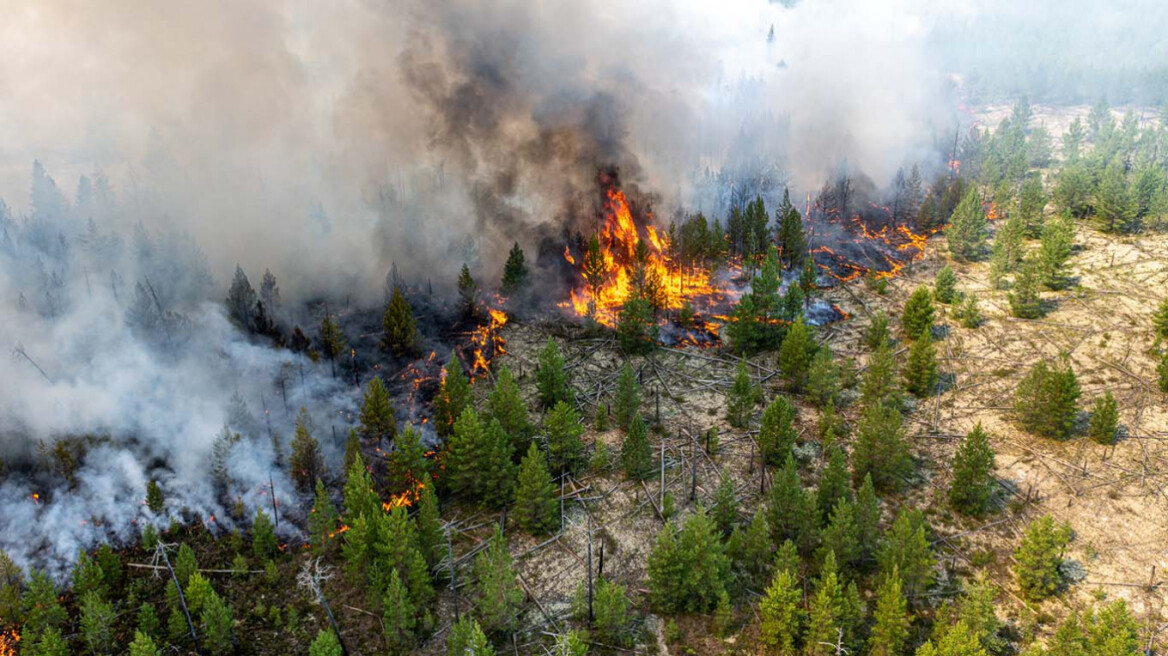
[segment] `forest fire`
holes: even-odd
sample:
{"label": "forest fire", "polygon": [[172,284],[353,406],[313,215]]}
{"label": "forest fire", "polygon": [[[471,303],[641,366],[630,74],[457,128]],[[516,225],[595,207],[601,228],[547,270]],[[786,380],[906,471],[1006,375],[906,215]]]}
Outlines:
{"label": "forest fire", "polygon": [[[502,336],[501,332],[508,319],[506,312],[500,308],[484,305],[487,317],[487,323],[478,327],[471,333],[470,342],[470,356],[469,360],[472,379],[488,373],[490,369],[490,363],[496,357],[506,353],[505,346],[506,342]],[[502,301],[496,297],[492,302],[497,305],[501,305]]]}
{"label": "forest fire", "polygon": [[21,640],[21,634],[15,629],[11,629],[6,632],[0,632],[0,656],[14,656],[18,653],[17,648]]}

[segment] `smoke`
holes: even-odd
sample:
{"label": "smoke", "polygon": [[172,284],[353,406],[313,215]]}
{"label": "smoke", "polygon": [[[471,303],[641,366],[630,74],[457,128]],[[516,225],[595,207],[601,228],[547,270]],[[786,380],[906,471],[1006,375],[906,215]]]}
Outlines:
{"label": "smoke", "polygon": [[[1127,0],[1121,9],[1047,0],[1014,10],[1016,3],[834,0],[701,2],[588,0],[584,2],[367,0],[280,3],[240,0],[165,5],[144,0],[54,0],[9,8],[0,29],[0,222],[0,345],[16,352],[0,377],[0,455],[11,466],[0,490],[0,545],[22,563],[62,563],[107,534],[130,540],[135,522],[163,520],[142,507],[146,480],[161,479],[170,501],[163,516],[229,520],[207,473],[213,441],[226,421],[245,435],[230,457],[228,497],[261,506],[274,458],[267,427],[287,439],[296,407],[308,406],[335,465],[331,428],[349,425],[357,393],[305,358],[251,342],[226,319],[221,303],[237,262],[258,282],[267,267],[278,276],[286,305],[276,318],[286,324],[319,322],[302,301],[345,297],[367,307],[380,303],[385,272],[395,263],[408,282],[430,277],[439,291],[451,285],[463,260],[489,286],[514,240],[529,250],[566,230],[586,229],[597,204],[597,170],[617,166],[624,184],[644,191],[658,217],[696,208],[718,217],[747,196],[814,193],[842,165],[884,187],[901,165],[943,161],[937,150],[970,120],[958,110],[960,98],[997,99],[1034,88],[1039,97],[1074,100],[1112,88],[1111,78],[1144,84],[1128,97],[1145,101],[1168,87],[1162,74],[1164,9],[1152,0]],[[55,440],[88,435],[71,480],[32,477],[27,462],[52,462]],[[1100,30],[1098,65],[1083,73],[1075,48]],[[288,479],[274,475],[277,497],[294,499]]]}

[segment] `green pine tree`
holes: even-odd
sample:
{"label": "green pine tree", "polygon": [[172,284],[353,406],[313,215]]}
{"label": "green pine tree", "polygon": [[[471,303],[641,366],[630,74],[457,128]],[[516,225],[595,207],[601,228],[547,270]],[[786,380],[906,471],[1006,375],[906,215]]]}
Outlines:
{"label": "green pine tree", "polygon": [[[768,522],[763,508],[758,508],[745,528],[737,526],[732,532],[726,546],[726,551],[741,582],[753,588],[763,585],[771,570],[775,560]],[[798,563],[798,556],[793,542],[787,541],[784,545],[790,545],[794,560]]]}
{"label": "green pine tree", "polygon": [[1064,268],[1073,248],[1074,236],[1074,227],[1069,218],[1056,215],[1047,219],[1042,228],[1041,244],[1038,253],[1041,282],[1050,289],[1060,289],[1065,286],[1067,282]]}
{"label": "green pine tree", "polygon": [[112,639],[112,630],[115,617],[113,606],[102,598],[102,594],[95,590],[90,590],[81,596],[80,603],[80,625],[83,637],[91,652],[95,654],[108,654]]}
{"label": "green pine tree", "polygon": [[987,511],[996,485],[992,473],[995,462],[995,455],[988,436],[979,422],[965,437],[953,457],[953,479],[948,492],[949,503],[959,512],[973,516],[979,516]]}
{"label": "green pine tree", "polygon": [[913,462],[903,432],[901,415],[898,411],[882,404],[877,404],[865,408],[861,416],[857,430],[857,436],[852,455],[853,476],[857,481],[870,474],[877,490],[887,491],[900,489],[905,483],[905,479],[913,472]]}
{"label": "green pine tree", "polygon": [[902,326],[908,339],[913,340],[920,338],[927,331],[931,331],[934,320],[934,311],[930,292],[922,285],[914,291],[906,303],[902,316]]}
{"label": "green pine tree", "polygon": [[359,416],[361,435],[368,440],[375,440],[380,447],[382,440],[391,442],[396,438],[397,426],[392,405],[386,388],[380,377],[374,376],[368,384]]}
{"label": "green pine tree", "polygon": [[1159,304],[1152,318],[1153,334],[1157,341],[1168,340],[1168,298],[1164,298]]}
{"label": "green pine tree", "polygon": [[728,418],[730,425],[739,428],[744,428],[761,396],[761,390],[752,382],[745,359],[740,359],[737,368],[733,384],[727,400]]}
{"label": "green pine tree", "polygon": [[479,289],[477,284],[471,275],[467,264],[463,263],[457,279],[457,288],[463,313],[466,317],[473,315],[476,309]]}
{"label": "green pine tree", "polygon": [[975,329],[982,323],[982,318],[978,302],[977,294],[971,293],[965,297],[965,301],[957,315],[963,327],[970,329]]}
{"label": "green pine tree", "polygon": [[514,490],[516,467],[513,461],[514,452],[511,441],[497,420],[491,419],[482,433],[482,443],[475,449],[477,461],[473,464],[476,470],[475,493],[478,500],[491,507],[502,507],[511,502]]}
{"label": "green pine tree", "polygon": [[434,427],[439,436],[448,437],[452,434],[455,422],[462,414],[465,409],[473,405],[473,398],[469,383],[461,364],[453,350],[445,368],[439,391],[434,400]]}
{"label": "green pine tree", "polygon": [[1118,408],[1116,400],[1109,389],[1104,396],[1096,399],[1088,428],[1088,434],[1095,442],[1105,445],[1114,444],[1118,427]]}
{"label": "green pine tree", "polygon": [[1071,528],[1065,524],[1057,525],[1049,514],[1031,522],[1027,528],[1020,544],[1014,553],[1015,564],[1014,568],[1019,587],[1026,598],[1031,601],[1041,601],[1055,594],[1063,581],[1059,569],[1063,561],[1063,553],[1071,537]]}
{"label": "green pine tree", "polygon": [[343,656],[343,652],[339,641],[334,633],[331,629],[323,629],[317,633],[310,646],[309,651],[309,656]]}
{"label": "green pine tree", "polygon": [[129,652],[130,656],[160,656],[160,650],[149,635],[140,631],[135,631],[135,638],[129,646]]}
{"label": "green pine tree", "polygon": [[976,260],[983,254],[986,244],[986,219],[979,193],[976,188],[970,188],[954,210],[950,220],[950,225],[946,230],[950,252],[957,260]]}
{"label": "green pine tree", "polygon": [[802,596],[795,573],[785,570],[777,570],[759,605],[760,625],[760,640],[769,653],[782,654],[795,654],[801,626],[804,620],[801,606]]}
{"label": "green pine tree", "polygon": [[920,511],[902,508],[892,525],[885,534],[877,549],[876,558],[879,571],[886,576],[891,576],[894,571],[898,573],[902,582],[906,596],[914,598],[931,586],[935,578],[936,561],[927,538],[926,520]]}
{"label": "green pine tree", "polygon": [[417,548],[425,560],[428,567],[433,569],[438,562],[444,550],[444,530],[440,515],[437,496],[433,485],[426,483],[419,492],[417,504],[417,512],[415,516],[415,531],[417,543]]}
{"label": "green pine tree", "polygon": [[528,271],[525,261],[525,254],[516,241],[510,251],[504,267],[501,289],[502,294],[509,297],[517,294],[524,290],[527,284],[528,276]]}
{"label": "green pine tree", "polygon": [[332,370],[333,377],[336,378],[336,361],[348,348],[343,332],[338,323],[327,311],[321,322],[319,336],[320,351],[329,359]]}
{"label": "green pine tree", "polygon": [[67,641],[58,628],[54,627],[47,628],[42,632],[30,632],[26,627],[23,631],[24,637],[22,641],[27,641],[28,645],[24,648],[23,653],[32,652],[33,656],[69,656],[71,652]]}
{"label": "green pine tree", "polygon": [[955,272],[950,266],[946,265],[937,272],[934,282],[934,296],[939,303],[946,304],[953,303],[956,299],[956,288],[957,278]]}
{"label": "green pine tree", "polygon": [[782,262],[786,268],[793,269],[800,265],[805,257],[807,249],[801,215],[795,207],[790,203],[788,190],[785,190],[782,204],[776,211],[776,220],[778,225],[777,240]]}
{"label": "green pine tree", "polygon": [[151,479],[147,484],[146,489],[146,504],[151,513],[160,514],[164,508],[164,497],[161,488],[155,480]]}
{"label": "green pine tree", "polygon": [[1027,257],[1024,261],[1008,296],[1011,313],[1015,318],[1033,319],[1043,316],[1043,309],[1038,287],[1041,275],[1041,264],[1035,257]]}
{"label": "green pine tree", "polygon": [[99,598],[104,598],[107,591],[101,566],[83,550],[80,550],[72,575],[74,596],[81,598],[90,592],[96,592]]}
{"label": "green pine tree", "polygon": [[323,556],[334,551],[333,534],[337,527],[338,515],[327,490],[322,480],[318,479],[316,484],[313,508],[308,518],[310,541],[314,555]]}
{"label": "green pine tree", "polygon": [[833,510],[840,500],[851,502],[852,498],[852,492],[850,475],[847,464],[847,458],[842,449],[834,445],[829,451],[827,456],[828,462],[822,473],[817,489],[817,508],[819,525],[823,526],[827,524]]}
{"label": "green pine tree", "polygon": [[623,431],[628,431],[635,415],[640,414],[641,402],[641,389],[635,373],[627,362],[622,368],[617,381],[617,389],[614,406],[614,414],[618,425]]}
{"label": "green pine tree", "polygon": [[390,571],[388,577],[388,584],[382,597],[383,614],[382,619],[386,641],[391,654],[407,654],[414,641],[414,630],[417,622],[416,617],[417,610],[414,605],[396,567]]}
{"label": "green pine tree", "polygon": [[393,494],[399,494],[408,490],[414,490],[418,483],[427,484],[431,482],[430,461],[426,458],[425,449],[420,442],[419,432],[412,426],[407,424],[398,438],[394,449],[389,455],[387,471],[387,483]]}
{"label": "green pine tree", "polygon": [[739,520],[738,500],[735,494],[733,480],[728,476],[723,476],[713,495],[711,507],[709,513],[716,526],[723,536],[729,536]]}
{"label": "green pine tree", "polygon": [[360,516],[364,515],[371,516],[381,510],[381,501],[374,489],[371,475],[362,460],[355,460],[349,468],[343,492],[344,498],[345,515],[350,522]]}
{"label": "green pine tree", "polygon": [[577,472],[585,465],[584,448],[581,439],[584,429],[581,417],[572,405],[566,402],[560,401],[545,415],[544,426],[547,437],[551,468],[558,473],[561,469],[571,472]]}
{"label": "green pine tree", "polygon": [[558,526],[558,511],[552,479],[547,469],[546,460],[535,443],[531,443],[519,469],[515,504],[512,514],[518,523],[525,531],[537,535],[542,535],[550,532]]}
{"label": "green pine tree", "polygon": [[498,420],[507,434],[511,437],[513,446],[518,454],[525,452],[534,430],[526,404],[512,373],[506,365],[502,365],[497,373],[495,385],[487,399],[487,406],[490,417]]}
{"label": "green pine tree", "polygon": [[788,380],[793,390],[801,391],[807,383],[808,371],[815,349],[815,343],[810,329],[801,316],[788,329],[778,353],[779,369]]}
{"label": "green pine tree", "polygon": [[1015,413],[1022,427],[1029,432],[1042,437],[1057,439],[1066,439],[1073,429],[1077,410],[1076,404],[1081,392],[1075,375],[1068,360],[1064,358],[1058,362],[1043,360],[1033,365],[1018,385],[1015,392]]}
{"label": "green pine tree", "polygon": [[670,521],[660,532],[648,560],[650,599],[654,607],[662,612],[703,612],[714,608],[725,591],[730,571],[730,563],[714,524],[701,508],[687,517],[680,530]]}
{"label": "green pine tree", "polygon": [[1161,356],[1156,368],[1158,388],[1163,393],[1168,394],[1168,351],[1165,351]]}
{"label": "green pine tree", "polygon": [[642,354],[650,352],[656,345],[659,331],[654,318],[654,308],[650,301],[638,295],[629,298],[624,304],[618,314],[616,328],[618,341],[622,350],[629,354]]}
{"label": "green pine tree", "polygon": [[541,405],[545,408],[550,408],[560,401],[571,402],[571,392],[563,358],[555,341],[549,337],[547,345],[539,354],[538,367],[536,375],[536,382]]}
{"label": "green pine tree", "polygon": [[939,379],[936,349],[930,332],[926,330],[912,346],[903,372],[905,387],[909,392],[920,398],[928,397],[935,392]]}
{"label": "green pine tree", "polygon": [[841,389],[841,378],[839,369],[829,345],[824,344],[816,350],[808,368],[807,381],[804,391],[808,399],[813,403],[821,407],[829,403],[834,403]]}
{"label": "green pine tree", "polygon": [[901,393],[897,373],[894,353],[887,343],[875,351],[869,359],[860,386],[860,401],[863,406],[870,407],[881,404],[894,408],[899,408],[901,404]]}
{"label": "green pine tree", "polygon": [[200,636],[204,648],[214,656],[219,656],[231,653],[234,649],[233,629],[234,621],[230,606],[215,592],[211,591],[202,609],[200,616],[200,622],[202,629]]}
{"label": "green pine tree", "polygon": [[871,656],[902,656],[909,641],[911,621],[904,596],[898,569],[894,566],[892,571],[885,577],[876,594],[876,605],[873,614],[873,625],[868,643]]}
{"label": "green pine tree", "polygon": [[523,592],[518,583],[513,563],[500,528],[497,525],[487,548],[476,557],[474,565],[475,576],[478,582],[477,588],[479,593],[477,613],[488,633],[508,631],[516,626],[518,615],[523,598]]}
{"label": "green pine tree", "polygon": [[276,556],[278,545],[273,523],[266,513],[261,508],[257,508],[252,527],[252,544],[254,557],[263,562]]}
{"label": "green pine tree", "polygon": [[819,542],[816,502],[815,493],[804,489],[793,456],[788,456],[780,469],[776,473],[769,494],[766,509],[766,516],[773,544],[780,544],[784,541],[789,540],[796,544],[800,552],[805,555],[813,553]]}
{"label": "green pine tree", "polygon": [[627,476],[635,480],[645,480],[653,474],[653,453],[649,443],[647,429],[641,416],[637,414],[633,419],[628,432],[621,445],[621,466]]}
{"label": "green pine tree", "polygon": [[179,547],[173,566],[174,572],[179,584],[185,587],[191,576],[197,572],[198,568],[197,560],[193,549],[187,543],[182,543]]}
{"label": "green pine tree", "polygon": [[829,552],[814,594],[809,603],[807,630],[805,636],[806,656],[831,656],[838,653],[837,646],[845,646],[850,642],[851,634],[848,624],[849,609],[847,596],[836,571],[834,554]]}
{"label": "green pine tree", "polygon": [[858,537],[854,505],[845,499],[839,499],[831,511],[828,523],[821,533],[821,545],[817,553],[819,562],[823,562],[828,553],[833,553],[846,578],[850,578],[849,573],[853,572],[861,556],[861,547]]}
{"label": "green pine tree", "polygon": [[766,408],[763,413],[757,439],[759,449],[765,461],[770,464],[781,464],[792,454],[797,434],[794,426],[795,410],[791,403],[784,397],[778,395]]}
{"label": "green pine tree", "polygon": [[382,344],[384,348],[399,355],[412,353],[417,345],[418,337],[416,321],[413,315],[412,308],[399,287],[395,286],[389,303],[382,319],[383,333]]}
{"label": "green pine tree", "polygon": [[467,656],[471,653],[475,656],[495,656],[495,650],[488,640],[477,620],[473,619],[469,613],[464,613],[458,622],[454,624],[447,639],[447,656]]}
{"label": "green pine tree", "polygon": [[887,315],[883,310],[879,310],[872,316],[870,321],[864,332],[864,342],[867,347],[874,352],[878,351],[888,343],[890,337],[889,324],[889,319]]}
{"label": "green pine tree", "polygon": [[861,560],[865,567],[874,554],[879,535],[879,525],[881,517],[881,511],[878,497],[870,475],[864,478],[860,488],[856,491],[855,504],[856,510],[855,514],[858,540],[861,546]]}

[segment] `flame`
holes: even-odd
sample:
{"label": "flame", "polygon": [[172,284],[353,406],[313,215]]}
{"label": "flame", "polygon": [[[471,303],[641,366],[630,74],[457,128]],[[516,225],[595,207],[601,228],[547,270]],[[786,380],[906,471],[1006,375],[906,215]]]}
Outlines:
{"label": "flame", "polygon": [[[571,291],[571,300],[560,305],[570,308],[579,316],[592,316],[597,322],[614,328],[620,310],[633,292],[638,272],[636,253],[637,245],[643,243],[648,252],[643,271],[645,280],[653,279],[661,284],[661,309],[677,310],[696,297],[718,293],[709,283],[709,272],[703,269],[684,271],[669,255],[669,239],[652,224],[653,214],[646,213],[646,225],[638,226],[630,209],[627,197],[623,191],[614,188],[607,190],[604,205],[605,222],[597,236],[600,246],[603,279],[594,290],[583,278],[577,288]],[[577,261],[566,247],[565,258],[573,266]]]}
{"label": "flame", "polygon": [[390,499],[382,504],[383,510],[388,511],[398,507],[410,507],[420,499],[421,492],[425,487],[425,483],[414,479],[410,476],[409,488],[399,494],[391,496]]}
{"label": "flame", "polygon": [[33,493],[29,496],[38,506],[40,503],[40,495],[37,493]]}
{"label": "flame", "polygon": [[1004,217],[1005,213],[999,209],[995,202],[991,201],[986,212],[986,219],[989,221],[994,221]]}
{"label": "flame", "polygon": [[[503,326],[508,322],[508,317],[505,311],[500,308],[485,305],[488,321],[485,325],[477,327],[471,334],[471,382],[489,372],[491,360],[495,357],[506,354],[505,346],[506,342],[501,333]],[[492,302],[501,306],[502,300],[497,297]]]}
{"label": "flame", "polygon": [[350,530],[350,527],[347,525],[343,525],[336,530],[331,532],[330,532],[328,537],[331,539]]}
{"label": "flame", "polygon": [[16,656],[18,652],[17,647],[21,640],[21,634],[15,629],[10,629],[6,632],[0,632],[0,656]]}

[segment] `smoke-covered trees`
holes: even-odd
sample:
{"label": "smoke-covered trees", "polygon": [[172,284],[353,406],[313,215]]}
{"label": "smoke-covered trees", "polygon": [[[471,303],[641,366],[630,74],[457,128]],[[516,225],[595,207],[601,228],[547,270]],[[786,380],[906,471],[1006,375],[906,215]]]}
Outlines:
{"label": "smoke-covered trees", "polygon": [[347,344],[338,322],[326,310],[325,314],[321,320],[318,341],[321,352],[329,359],[333,376],[336,377],[336,360],[347,348]]}
{"label": "smoke-covered trees", "polygon": [[776,211],[776,220],[778,225],[776,238],[782,263],[788,269],[794,269],[800,266],[806,256],[806,244],[801,216],[797,209],[790,203],[789,190],[785,190],[782,204]]}
{"label": "smoke-covered trees", "polygon": [[648,569],[650,596],[653,606],[663,612],[689,612],[710,610],[725,593],[727,580],[730,573],[730,564],[714,524],[702,509],[700,509],[687,517],[680,529],[672,522],[668,522],[659,534],[648,561]]}
{"label": "smoke-covered trees", "polygon": [[386,388],[380,377],[374,376],[367,385],[363,402],[359,416],[361,435],[367,440],[375,440],[380,447],[383,440],[391,442],[396,438],[397,426],[392,405]]}
{"label": "smoke-covered trees", "polygon": [[238,325],[246,329],[250,329],[252,316],[258,297],[241,267],[237,265],[232,283],[227,296],[226,303],[229,316]]}
{"label": "smoke-covered trees", "polygon": [[509,297],[517,294],[524,290],[528,281],[528,271],[525,261],[525,255],[519,244],[515,242],[510,251],[504,267],[504,271],[501,286],[501,294]]}
{"label": "smoke-covered trees", "polygon": [[1054,594],[1062,583],[1059,568],[1063,561],[1062,554],[1071,537],[1071,528],[1065,524],[1057,525],[1050,515],[1045,515],[1029,524],[1022,540],[1014,554],[1015,564],[1014,568],[1018,584],[1025,597],[1032,601],[1040,601]]}
{"label": "smoke-covered trees", "polygon": [[536,385],[538,390],[541,405],[545,408],[550,408],[559,402],[571,402],[572,398],[564,361],[557,344],[550,336],[547,343],[539,355],[538,366],[536,374]]}
{"label": "smoke-covered trees", "polygon": [[987,239],[985,214],[979,192],[972,187],[953,211],[950,221],[950,226],[946,231],[951,254],[958,260],[977,260],[984,254]]}
{"label": "smoke-covered trees", "polygon": [[522,528],[532,534],[544,534],[551,531],[557,525],[557,510],[551,477],[547,470],[546,459],[533,441],[520,465],[517,484],[516,499],[513,515]]}
{"label": "smoke-covered trees", "polygon": [[302,492],[307,492],[311,490],[316,480],[324,475],[325,471],[323,457],[319,443],[312,435],[313,422],[306,408],[302,407],[297,417],[294,437],[292,443],[291,457],[289,463],[292,477],[298,490]]}
{"label": "smoke-covered trees", "polygon": [[1077,411],[1076,404],[1081,392],[1075,375],[1068,360],[1064,358],[1058,361],[1041,360],[1032,367],[1019,383],[1015,391],[1015,414],[1021,426],[1027,431],[1039,436],[1064,440],[1072,431]]}
{"label": "smoke-covered trees", "polygon": [[417,341],[417,334],[416,323],[410,305],[399,287],[395,286],[389,303],[382,320],[384,334],[382,342],[383,347],[392,352],[401,355],[410,353],[415,349]]}
{"label": "smoke-covered trees", "polygon": [[463,314],[468,317],[474,314],[478,298],[479,289],[477,284],[471,275],[467,264],[463,263],[461,270],[457,279],[457,288],[460,300],[460,303]]}
{"label": "smoke-covered trees", "polygon": [[992,475],[995,462],[995,455],[986,433],[979,422],[965,437],[954,454],[952,467],[953,478],[948,491],[949,502],[957,511],[967,515],[979,516],[988,510],[991,497],[996,485]]}

